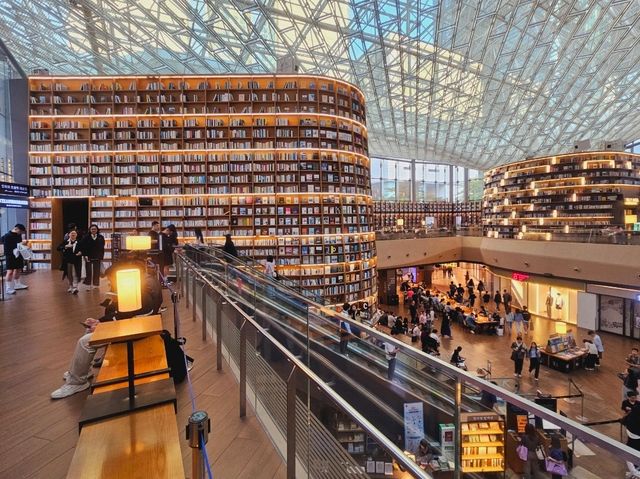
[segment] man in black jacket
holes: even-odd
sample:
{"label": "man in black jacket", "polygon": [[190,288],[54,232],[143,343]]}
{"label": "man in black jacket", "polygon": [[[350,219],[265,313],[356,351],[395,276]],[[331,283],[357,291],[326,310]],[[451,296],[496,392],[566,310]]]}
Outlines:
{"label": "man in black jacket", "polygon": [[89,229],[89,233],[84,236],[80,242],[80,249],[85,260],[86,272],[84,283],[87,287],[86,290],[99,289],[101,264],[104,257],[105,247],[105,238],[101,235],[97,224],[92,224]]}

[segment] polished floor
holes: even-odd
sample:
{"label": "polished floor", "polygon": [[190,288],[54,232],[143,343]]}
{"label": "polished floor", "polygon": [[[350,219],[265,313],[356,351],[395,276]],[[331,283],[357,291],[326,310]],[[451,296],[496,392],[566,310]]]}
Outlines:
{"label": "polished floor", "polygon": [[[441,357],[447,360],[458,345],[463,347],[462,354],[467,360],[468,370],[473,372],[491,362],[492,377],[499,385],[528,397],[533,397],[539,392],[556,396],[579,395],[583,396],[558,400],[558,408],[570,418],[582,423],[615,420],[621,418],[622,383],[617,374],[625,369],[625,359],[632,347],[639,347],[638,341],[607,333],[600,333],[605,350],[601,366],[594,371],[577,370],[570,373],[564,373],[541,366],[538,383],[528,372],[528,364],[526,360],[521,380],[514,378],[513,363],[510,359],[510,346],[516,335],[515,331],[502,337],[492,335],[474,334],[464,331],[459,325],[452,325],[452,339],[442,338]],[[623,477],[624,464],[607,459],[614,459],[605,452],[587,444],[587,450],[578,463],[596,475],[586,477]],[[531,322],[532,330],[524,336],[524,342],[528,345],[533,341],[543,348],[550,334],[555,333],[555,322],[542,317],[534,317]],[[592,426],[595,430],[619,441],[626,441],[619,423]],[[446,291],[449,280],[437,272],[433,278],[433,285],[441,291]],[[408,308],[402,303],[398,306],[380,306],[385,310],[391,311],[404,317],[410,317]],[[587,330],[573,326],[576,340],[580,343],[587,335]],[[411,344],[409,336],[401,338],[406,344]],[[463,271],[457,281],[463,281]],[[595,456],[587,456],[592,451]],[[436,320],[436,329],[440,322]]]}
{"label": "polished floor", "polygon": [[[52,479],[65,478],[78,438],[77,421],[88,392],[82,392],[65,399],[54,401],[49,398],[50,393],[62,384],[62,374],[68,367],[77,339],[83,330],[78,322],[101,314],[100,302],[105,298],[106,287],[93,291],[82,291],[76,296],[68,294],[58,272],[38,271],[23,278],[30,288],[19,292],[8,301],[0,304],[0,423],[2,439],[0,443],[0,477],[10,479],[43,478]],[[183,334],[188,338],[186,351],[197,360],[191,376],[196,408],[207,412],[211,418],[212,428],[207,448],[214,478],[285,478],[286,465],[272,445],[252,411],[248,410],[246,419],[239,418],[238,385],[230,373],[218,373],[215,368],[215,346],[211,341],[203,342],[200,337],[200,323],[191,322],[191,311],[186,311],[182,302],[179,307]],[[187,382],[177,386],[178,408],[177,420],[186,476],[191,477],[191,452],[184,437],[185,426],[192,409]],[[173,331],[173,315],[171,308],[163,314],[164,327]],[[165,304],[171,306],[168,297]]]}

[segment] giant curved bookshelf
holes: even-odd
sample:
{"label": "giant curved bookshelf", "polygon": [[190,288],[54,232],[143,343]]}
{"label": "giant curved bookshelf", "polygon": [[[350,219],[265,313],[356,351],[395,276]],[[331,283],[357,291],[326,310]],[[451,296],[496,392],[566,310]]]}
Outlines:
{"label": "giant curved bookshelf", "polygon": [[361,91],[347,82],[319,76],[298,75],[201,76],[30,77],[30,181],[32,192],[30,234],[39,259],[45,267],[51,258],[51,243],[60,237],[59,200],[66,198],[89,198],[89,221],[97,223],[108,238],[112,233],[146,233],[153,220],[175,224],[182,239],[189,240],[198,226],[209,242],[218,242],[230,231],[241,254],[258,260],[275,255],[280,273],[299,282],[302,287],[332,303],[375,297],[375,246],[373,229],[365,103]]}
{"label": "giant curved bookshelf", "polygon": [[611,226],[620,226],[630,229],[638,220],[638,204],[640,196],[640,155],[623,152],[607,151],[593,151],[534,158],[493,168],[485,173],[485,186],[483,200],[483,225],[486,236],[500,238],[531,238],[552,239],[554,234],[579,236],[593,234]]}

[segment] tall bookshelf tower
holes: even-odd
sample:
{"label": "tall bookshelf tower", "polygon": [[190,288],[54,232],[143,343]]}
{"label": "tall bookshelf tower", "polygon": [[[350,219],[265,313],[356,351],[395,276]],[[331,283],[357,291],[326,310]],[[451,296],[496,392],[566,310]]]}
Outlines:
{"label": "tall bookshelf tower", "polygon": [[374,298],[376,255],[372,219],[372,205],[364,95],[353,85],[326,77],[300,75],[206,76],[30,77],[30,181],[33,196],[30,217],[30,236],[42,267],[49,267],[56,244],[63,237],[65,201],[86,202],[89,223],[97,223],[108,240],[113,233],[145,234],[154,220],[175,225],[183,242],[194,237],[194,228],[201,228],[208,242],[221,242],[225,233],[231,233],[240,253],[258,260],[275,255],[279,272],[330,303]]}

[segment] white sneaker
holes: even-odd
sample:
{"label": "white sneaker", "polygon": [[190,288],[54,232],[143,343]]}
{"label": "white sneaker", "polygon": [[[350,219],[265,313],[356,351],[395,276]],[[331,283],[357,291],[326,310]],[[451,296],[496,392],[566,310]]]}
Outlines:
{"label": "white sneaker", "polygon": [[73,293],[73,286],[70,286],[67,290],[67,292],[71,293],[72,291]]}
{"label": "white sneaker", "polygon": [[26,285],[22,283],[19,281],[15,281],[14,284],[14,289],[17,290],[28,289],[28,285]]}
{"label": "white sneaker", "polygon": [[6,294],[11,295],[16,293],[17,292],[13,289],[6,289]]}
{"label": "white sneaker", "polygon": [[66,384],[51,393],[51,399],[59,399],[67,397],[87,389],[90,387],[90,382],[86,381],[85,383],[79,384]]}
{"label": "white sneaker", "polygon": [[72,294],[77,295],[78,293],[78,289],[77,287],[72,289]]}
{"label": "white sneaker", "polygon": [[[63,374],[63,380],[67,381],[70,376],[70,372],[69,371],[65,371]],[[94,374],[95,373],[91,372],[87,375],[87,379],[89,379],[93,378]]]}

